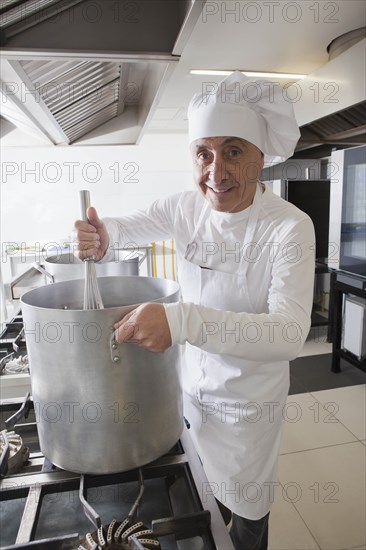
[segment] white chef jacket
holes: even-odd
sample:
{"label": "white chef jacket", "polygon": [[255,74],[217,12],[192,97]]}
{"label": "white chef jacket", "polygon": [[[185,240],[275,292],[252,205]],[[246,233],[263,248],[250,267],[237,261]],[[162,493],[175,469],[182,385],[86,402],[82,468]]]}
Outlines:
{"label": "white chef jacket", "polygon": [[[281,428],[287,414],[285,405],[289,384],[288,360],[297,357],[309,331],[313,292],[315,239],[312,222],[305,213],[275,195],[267,186],[263,194],[258,192],[254,227],[251,220],[254,204],[239,213],[224,213],[211,210],[202,196],[196,191],[179,193],[155,202],[145,211],[138,211],[119,219],[105,219],[110,238],[110,246],[141,245],[151,241],[172,238],[176,241],[178,276],[182,289],[183,302],[164,304],[173,344],[185,344],[183,375],[183,387],[185,399],[185,414],[191,424],[191,434],[203,463],[209,484],[202,487],[202,500],[210,492],[235,513],[249,519],[260,519],[269,511],[277,481],[276,474]],[[105,257],[106,262],[114,256],[111,251]],[[250,241],[245,237],[250,231]]]}

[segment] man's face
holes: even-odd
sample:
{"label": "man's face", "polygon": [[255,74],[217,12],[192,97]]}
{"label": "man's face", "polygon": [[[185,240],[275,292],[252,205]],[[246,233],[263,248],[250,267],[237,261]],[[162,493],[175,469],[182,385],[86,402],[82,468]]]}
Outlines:
{"label": "man's face", "polygon": [[250,205],[255,194],[256,184],[263,165],[264,158],[262,153],[256,146],[245,140],[234,137],[212,137],[195,140],[190,146],[194,167],[194,176],[195,182],[200,192],[210,204],[211,208],[218,211],[232,213],[241,211]]}

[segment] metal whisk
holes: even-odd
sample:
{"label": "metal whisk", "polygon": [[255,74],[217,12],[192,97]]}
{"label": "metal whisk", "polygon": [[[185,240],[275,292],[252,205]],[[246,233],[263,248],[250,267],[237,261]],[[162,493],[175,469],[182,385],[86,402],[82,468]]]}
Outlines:
{"label": "metal whisk", "polygon": [[[84,297],[83,310],[104,309],[97,281],[97,278],[95,266],[95,256],[90,256],[84,260],[85,264],[85,278]],[[87,210],[90,205],[90,192],[87,190],[81,190],[80,193],[81,209],[81,213],[83,221],[88,221],[87,214]]]}

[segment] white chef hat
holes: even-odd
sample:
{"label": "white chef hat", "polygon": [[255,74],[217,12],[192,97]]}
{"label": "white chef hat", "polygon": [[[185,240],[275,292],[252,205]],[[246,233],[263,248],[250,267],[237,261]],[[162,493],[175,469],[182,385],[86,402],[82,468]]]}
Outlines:
{"label": "white chef hat", "polygon": [[295,119],[292,103],[283,92],[282,88],[274,82],[254,80],[247,77],[238,71],[236,71],[218,84],[212,83],[206,83],[204,93],[194,95],[188,107],[189,135],[189,142],[205,137],[230,136],[242,138],[256,145],[265,154],[265,162],[281,162],[292,156],[297,142],[300,136],[299,128]]}

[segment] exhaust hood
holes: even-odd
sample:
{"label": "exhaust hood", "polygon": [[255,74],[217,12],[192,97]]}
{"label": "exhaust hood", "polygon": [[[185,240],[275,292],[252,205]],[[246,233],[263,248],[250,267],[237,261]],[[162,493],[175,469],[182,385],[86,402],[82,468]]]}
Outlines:
{"label": "exhaust hood", "polygon": [[297,145],[294,158],[318,158],[329,156],[334,149],[351,147],[361,145],[366,142],[365,62],[366,40],[366,27],[361,27],[338,37],[331,42],[327,48],[329,58],[329,62],[300,82],[303,94],[300,100],[293,105],[300,125],[301,137]]}
{"label": "exhaust hood", "polygon": [[135,144],[139,142],[158,103],[160,95],[174,68],[205,3],[199,0],[27,0],[0,0],[1,76],[1,115],[19,128],[41,138],[50,145],[84,145]]}

